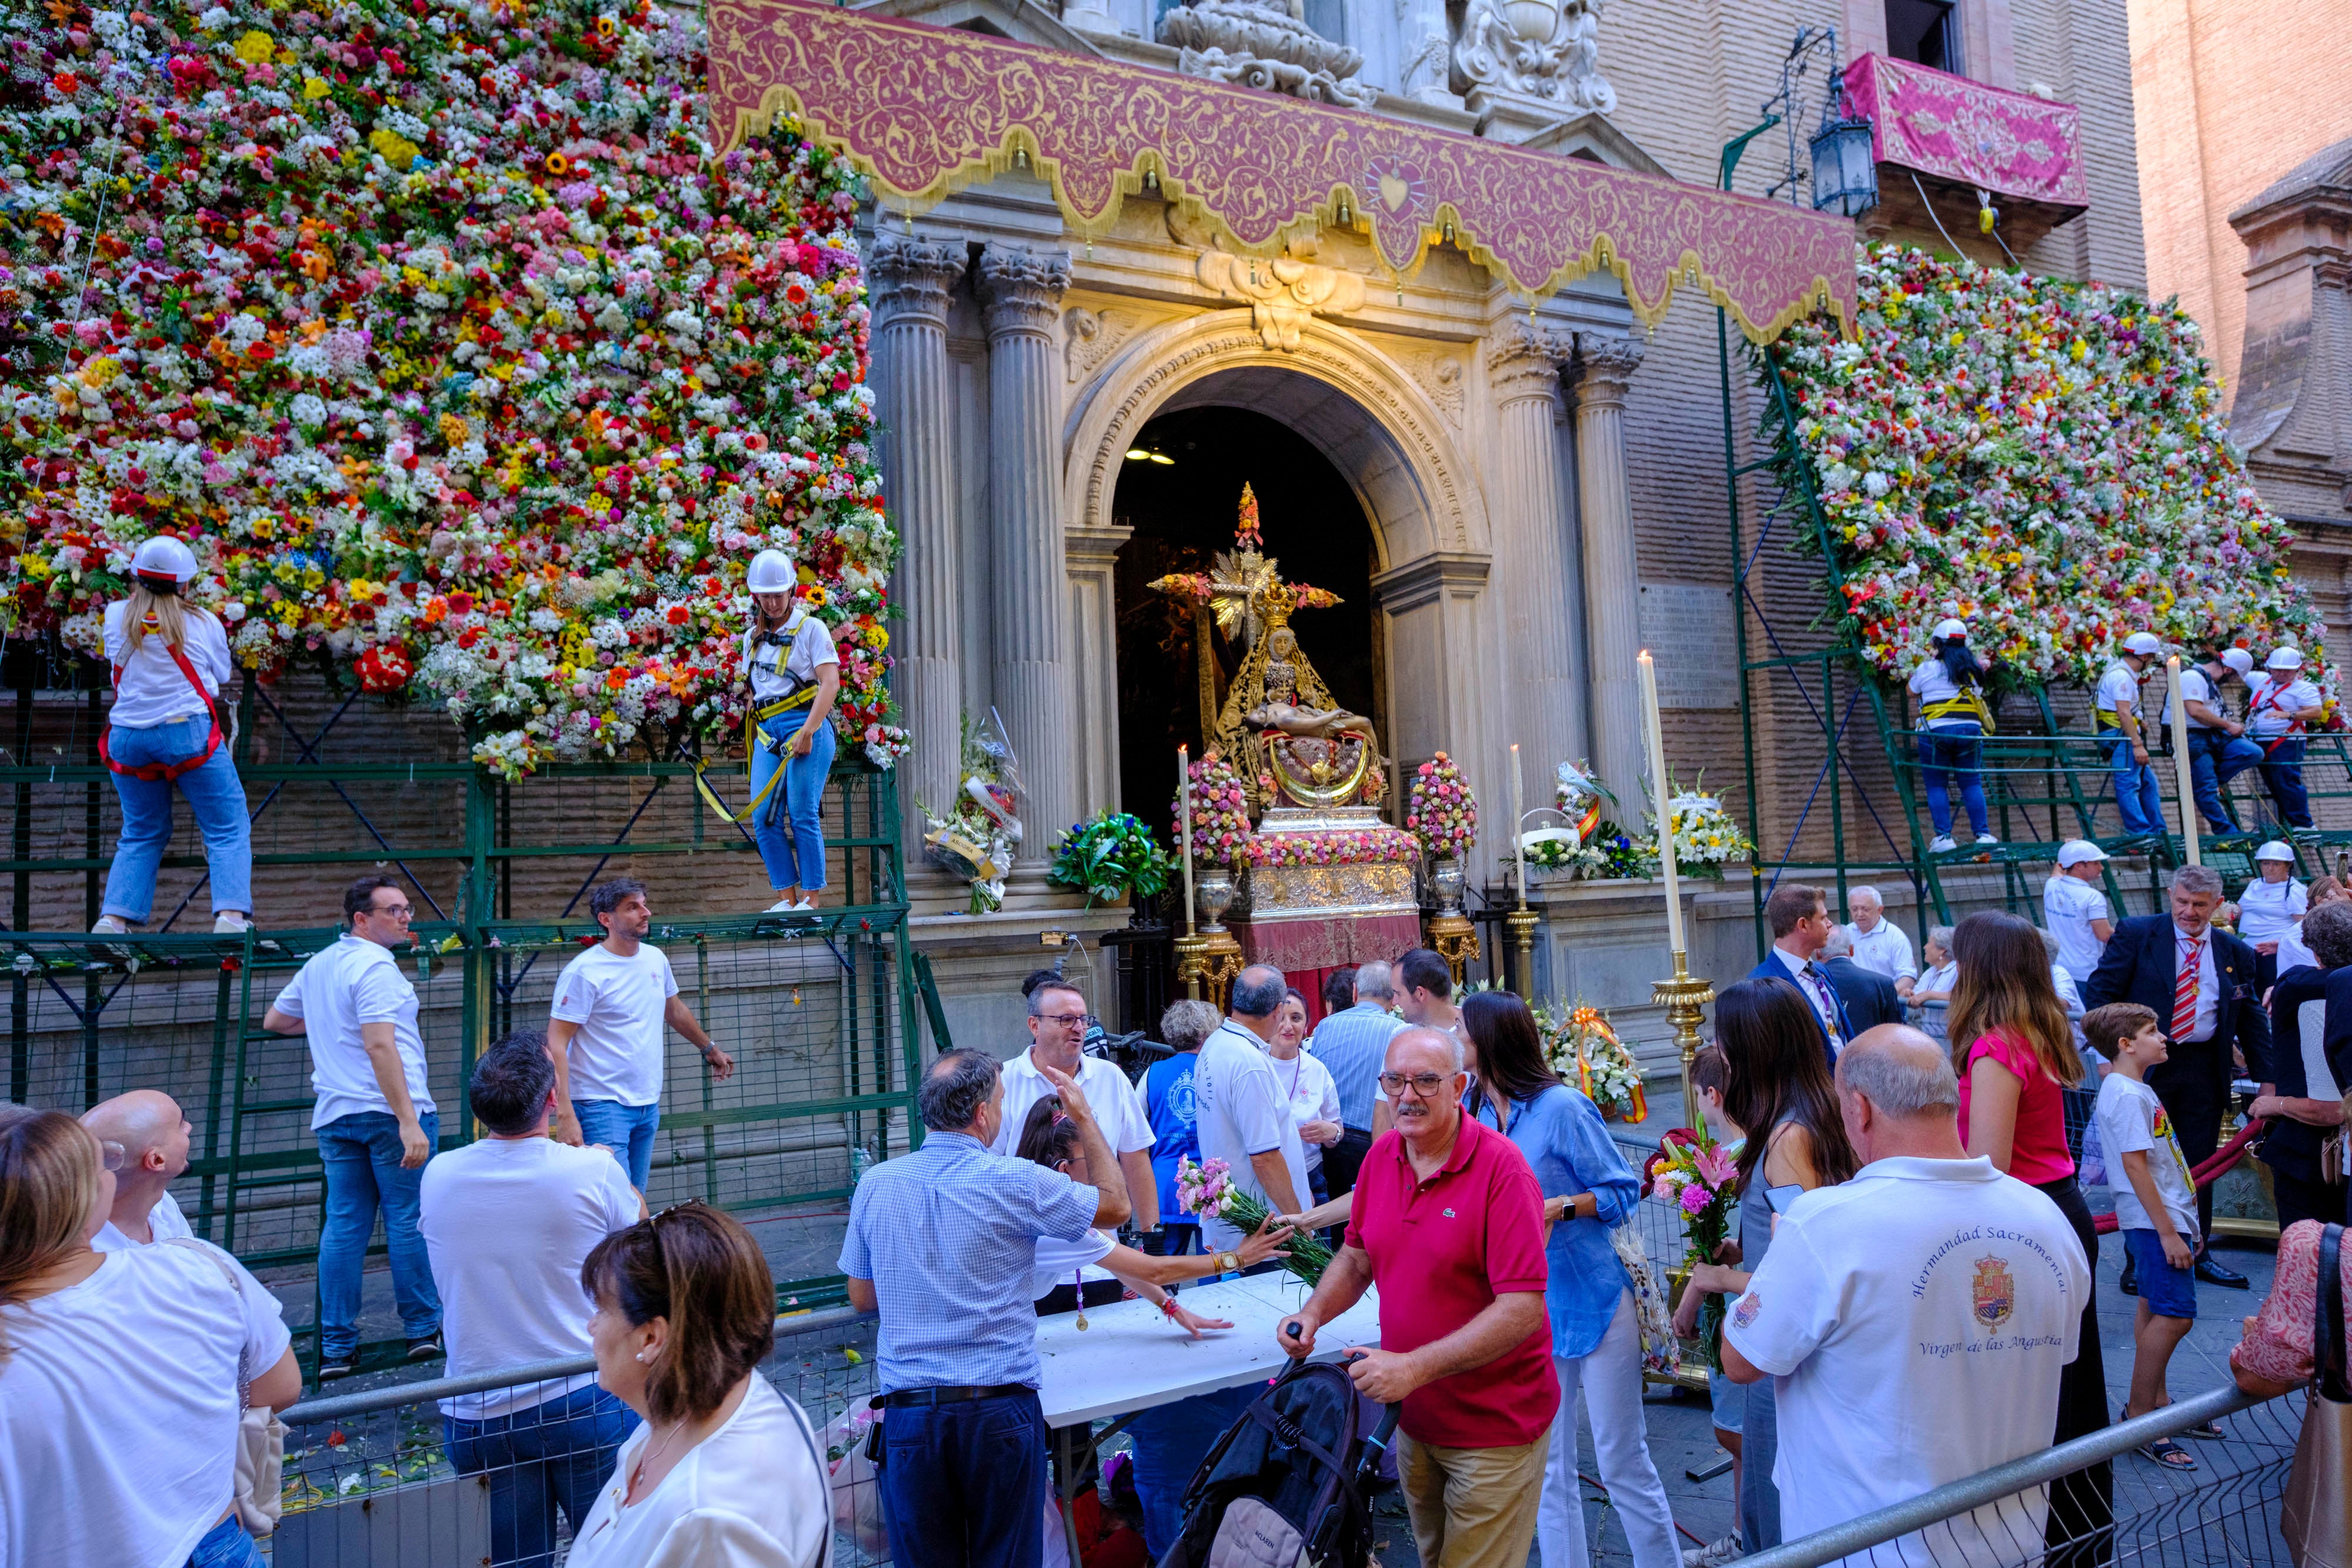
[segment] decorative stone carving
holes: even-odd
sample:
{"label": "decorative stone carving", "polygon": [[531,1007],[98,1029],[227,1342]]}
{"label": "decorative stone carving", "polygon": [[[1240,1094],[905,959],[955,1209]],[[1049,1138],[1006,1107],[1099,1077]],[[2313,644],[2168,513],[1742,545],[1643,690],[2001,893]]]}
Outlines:
{"label": "decorative stone carving", "polygon": [[1254,322],[1266,349],[1296,351],[1301,329],[1313,314],[1345,315],[1362,308],[1367,294],[1361,275],[1315,264],[1316,244],[1310,237],[1287,243],[1284,256],[1271,259],[1235,256],[1218,250],[1203,251],[1196,260],[1196,275],[1203,286],[1225,298],[1250,304]]}
{"label": "decorative stone carving", "polygon": [[1402,361],[1416,383],[1451,426],[1461,429],[1465,396],[1465,367],[1459,359],[1448,354],[1426,353],[1402,357]]}
{"label": "decorative stone carving", "polygon": [[1138,324],[1135,317],[1117,309],[1091,310],[1082,307],[1071,307],[1064,315],[1066,382],[1076,385],[1090,376]]}
{"label": "decorative stone carving", "polygon": [[1574,334],[1515,320],[1489,340],[1486,357],[1490,383],[1498,404],[1524,398],[1541,398],[1557,402],[1560,371],[1574,355],[1578,344]]}
{"label": "decorative stone carving", "polygon": [[1590,112],[1612,113],[1616,102],[1613,89],[1598,70],[1598,15],[1601,0],[1468,0],[1454,54],[1454,71],[1468,94],[1487,102],[1542,110],[1562,119]]}
{"label": "decorative stone carving", "polygon": [[898,313],[916,315],[943,325],[950,300],[969,263],[968,246],[962,243],[929,243],[896,234],[884,234],[877,239],[868,256],[868,274],[876,281],[874,313],[877,319]]}
{"label": "decorative stone carving", "polygon": [[1009,332],[1049,333],[1059,319],[1061,298],[1071,283],[1072,263],[1067,252],[1043,252],[994,244],[982,250],[978,269],[978,283],[991,342]]}
{"label": "decorative stone carving", "polygon": [[1363,59],[1358,51],[1323,37],[1307,26],[1297,7],[1258,0],[1202,0],[1170,10],[1159,22],[1157,41],[1181,49],[1179,71],[1208,79],[1257,88],[1310,100],[1359,108],[1372,108],[1379,90],[1356,79]]}

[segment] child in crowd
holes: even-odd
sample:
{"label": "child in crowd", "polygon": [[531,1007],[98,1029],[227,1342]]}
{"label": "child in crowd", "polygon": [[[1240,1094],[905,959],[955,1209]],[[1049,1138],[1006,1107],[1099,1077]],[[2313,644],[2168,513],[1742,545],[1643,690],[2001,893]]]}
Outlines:
{"label": "child in crowd", "polygon": [[[1745,1138],[1742,1131],[1725,1114],[1724,1093],[1727,1079],[1727,1061],[1720,1046],[1710,1043],[1694,1056],[1691,1068],[1693,1087],[1708,1133],[1723,1145],[1726,1157],[1735,1156]],[[1741,1421],[1746,1394],[1719,1370],[1710,1369],[1708,1375],[1716,1439],[1733,1460],[1733,1519],[1738,1517],[1741,1445]],[[1737,1527],[1729,1534],[1708,1545],[1685,1548],[1683,1557],[1689,1568],[1717,1568],[1743,1553]]]}
{"label": "child in crowd", "polygon": [[[2144,1080],[2148,1070],[2167,1060],[2169,1048],[2153,1010],[2137,1003],[2114,1003],[2095,1009],[2084,1019],[2085,1034],[2112,1064],[2100,1087],[2095,1113],[2120,1230],[2137,1270],[2139,1301],[2135,1323],[2135,1355],[2126,1418],[2170,1403],[2165,1375],[2173,1351],[2192,1327],[2197,1314],[2193,1263],[2200,1246],[2193,1181],[2164,1106]],[[2141,1447],[2140,1453],[2168,1469],[2194,1470],[2197,1463],[2177,1442],[2159,1437]],[[2219,1428],[2191,1428],[2192,1437],[2220,1437]]]}

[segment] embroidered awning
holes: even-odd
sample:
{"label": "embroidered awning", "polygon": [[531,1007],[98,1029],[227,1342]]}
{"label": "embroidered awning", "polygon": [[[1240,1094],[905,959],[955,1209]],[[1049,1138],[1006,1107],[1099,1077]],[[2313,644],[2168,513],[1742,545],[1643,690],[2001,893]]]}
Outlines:
{"label": "embroidered awning", "polygon": [[1386,265],[1407,275],[1451,225],[1459,244],[1522,294],[1540,297],[1597,269],[1615,275],[1639,320],[1655,323],[1677,287],[1694,287],[1727,309],[1748,338],[1762,342],[1819,306],[1851,326],[1855,295],[1854,230],[1843,219],[1551,153],[1138,66],[798,0],[710,0],[709,88],[715,139],[722,152],[763,129],[779,110],[797,116],[806,134],[840,149],[866,174],[885,205],[918,207],[1029,160],[1051,184],[1070,229],[1087,238],[1108,232],[1122,199],[1154,178],[1170,199],[1189,198],[1243,250],[1271,254],[1286,227],[1309,219],[1365,227]]}
{"label": "embroidered awning", "polygon": [[1866,54],[1853,60],[1843,75],[1849,105],[1874,126],[1874,159],[1958,184],[2063,208],[2084,209],[2090,203],[2080,150],[2080,111],[2075,106],[1990,87],[1908,61]]}

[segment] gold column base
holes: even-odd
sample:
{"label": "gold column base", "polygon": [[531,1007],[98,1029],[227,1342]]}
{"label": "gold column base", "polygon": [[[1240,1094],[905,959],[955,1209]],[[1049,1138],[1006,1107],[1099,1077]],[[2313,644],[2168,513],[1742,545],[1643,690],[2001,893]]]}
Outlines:
{"label": "gold column base", "polygon": [[1189,999],[1207,999],[1223,1011],[1228,989],[1244,967],[1241,946],[1232,934],[1220,926],[1179,936],[1172,943],[1177,956],[1177,974]]}
{"label": "gold column base", "polygon": [[1430,916],[1426,927],[1430,946],[1448,962],[1454,986],[1458,988],[1464,983],[1465,964],[1481,957],[1482,946],[1472,922],[1459,912],[1443,912]]}
{"label": "gold column base", "polygon": [[1541,917],[1534,911],[1521,907],[1505,914],[1504,923],[1510,946],[1517,954],[1517,977],[1519,994],[1523,998],[1532,1000],[1534,992],[1533,962],[1537,932]]}
{"label": "gold column base", "polygon": [[1665,1019],[1673,1030],[1679,1055],[1685,1124],[1694,1128],[1702,1125],[1703,1112],[1697,1102],[1692,1080],[1692,1061],[1700,1045],[1699,1029],[1704,1018],[1704,1007],[1716,998],[1711,983],[1688,974],[1686,952],[1678,949],[1674,952],[1674,976],[1654,983],[1653,1004],[1666,1008]]}

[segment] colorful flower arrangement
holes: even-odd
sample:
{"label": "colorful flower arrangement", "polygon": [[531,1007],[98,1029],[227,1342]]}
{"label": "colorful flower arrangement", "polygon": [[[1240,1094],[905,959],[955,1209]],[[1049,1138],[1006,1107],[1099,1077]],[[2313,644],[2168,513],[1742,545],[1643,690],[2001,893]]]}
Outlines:
{"label": "colorful flower arrangement", "polygon": [[1465,777],[1446,753],[1440,751],[1417,767],[1409,794],[1404,828],[1418,840],[1424,852],[1433,859],[1458,858],[1465,854],[1477,837],[1477,806]]}
{"label": "colorful flower arrangement", "polygon": [[[1234,1182],[1225,1160],[1212,1156],[1202,1164],[1185,1155],[1180,1158],[1176,1181],[1180,1212],[1214,1217],[1247,1234],[1258,1231],[1273,1212],[1262,1199],[1244,1191]],[[1286,1268],[1311,1286],[1319,1282],[1333,1256],[1328,1246],[1312,1232],[1299,1231],[1284,1242]]]}
{"label": "colorful flower arrangement", "polygon": [[[2219,386],[2203,357],[2198,326],[2175,302],[2156,305],[2123,289],[2024,276],[1886,245],[1861,256],[1859,340],[1847,342],[1820,319],[1793,328],[1776,353],[1795,409],[1795,432],[1831,525],[1850,632],[1869,662],[1900,680],[1927,655],[1930,627],[1948,615],[1969,622],[1971,645],[1997,659],[1996,680],[2095,682],[2125,636],[2144,629],[2184,649],[2236,642],[2259,651],[2289,640],[2310,651],[2325,646],[2324,627],[2290,572],[2288,528],[2263,507],[2227,433]],[[2334,727],[2336,672],[2315,670]]]}
{"label": "colorful flower arrangement", "polygon": [[[1191,779],[1192,856],[1197,865],[1238,868],[1246,862],[1253,834],[1248,811],[1246,789],[1239,772],[1213,747],[1188,766]],[[1171,818],[1183,831],[1181,797],[1171,802]]]}
{"label": "colorful flower arrangement", "polygon": [[1423,853],[1420,841],[1411,832],[1382,825],[1364,829],[1304,832],[1259,832],[1253,835],[1247,846],[1246,862],[1251,867],[1271,867],[1416,862]]}
{"label": "colorful flower arrangement", "polygon": [[1580,1001],[1557,1016],[1545,1005],[1533,1009],[1544,1045],[1548,1064],[1565,1081],[1576,1085],[1601,1111],[1604,1119],[1638,1123],[1647,1118],[1646,1094],[1632,1052],[1618,1036],[1603,1012]]}
{"label": "colorful flower arrangement", "polygon": [[784,129],[717,162],[709,155],[701,23],[635,0],[576,8],[492,4],[163,0],[122,12],[57,0],[0,17],[0,628],[95,654],[103,604],[122,593],[134,545],[165,530],[189,540],[204,565],[190,597],[223,616],[237,659],[267,681],[300,664],[374,693],[422,695],[446,706],[482,764],[514,778],[542,763],[724,740],[740,729],[743,568],[760,548],[784,549],[841,653],[840,735],[884,767],[905,748],[887,688],[886,580],[898,556],[870,445],[867,326],[851,169]]}
{"label": "colorful flower arrangement", "polygon": [[1025,831],[1018,814],[1022,798],[1017,766],[993,713],[985,726],[965,714],[961,724],[961,783],[957,797],[944,814],[919,800],[915,803],[927,821],[924,852],[930,862],[967,881],[971,891],[967,912],[977,916],[1001,908],[1005,879]]}
{"label": "colorful flower arrangement", "polygon": [[[1737,1201],[1737,1160],[1702,1125],[1696,1129],[1678,1128],[1669,1131],[1644,1170],[1654,1197],[1675,1207],[1684,1218],[1688,1245],[1684,1264],[1685,1273],[1697,1263],[1712,1261],[1729,1235],[1729,1218]],[[1696,1343],[1701,1365],[1720,1367],[1718,1340],[1725,1312],[1720,1293],[1710,1293],[1702,1303]]]}
{"label": "colorful flower arrangement", "polygon": [[[1678,872],[1685,875],[1720,880],[1727,864],[1752,857],[1756,849],[1717,798],[1695,788],[1670,795],[1675,825],[1675,847]],[[1654,812],[1643,812],[1644,840],[1634,847],[1643,869],[1639,874],[1654,877],[1661,874],[1658,821]]]}
{"label": "colorful flower arrangement", "polygon": [[1072,825],[1056,841],[1047,877],[1053,884],[1087,891],[1089,908],[1095,901],[1113,902],[1131,892],[1149,897],[1165,889],[1173,864],[1141,821],[1133,815],[1105,810],[1086,823]]}

